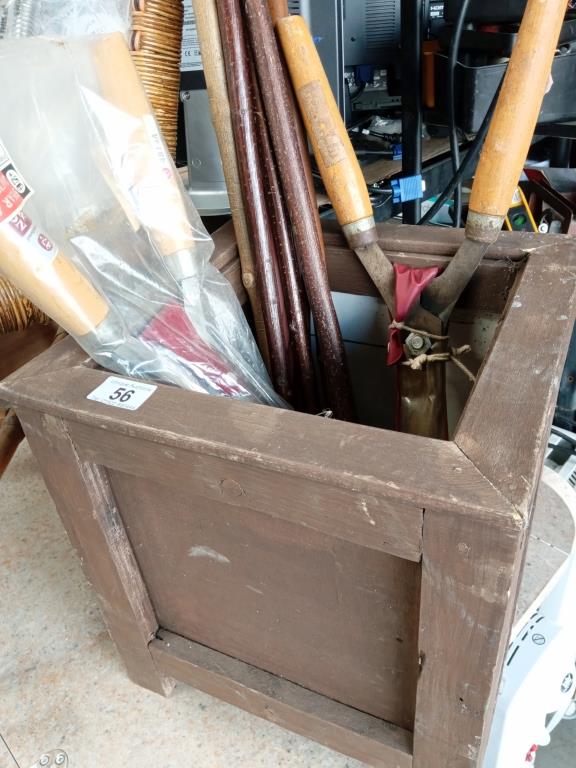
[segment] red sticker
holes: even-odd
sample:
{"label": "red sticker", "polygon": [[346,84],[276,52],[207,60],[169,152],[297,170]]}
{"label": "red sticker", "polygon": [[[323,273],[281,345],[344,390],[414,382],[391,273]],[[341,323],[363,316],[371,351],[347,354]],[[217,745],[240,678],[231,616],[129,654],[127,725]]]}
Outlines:
{"label": "red sticker", "polygon": [[0,169],[0,224],[16,215],[23,206],[27,198],[31,193],[30,189],[11,163]]}

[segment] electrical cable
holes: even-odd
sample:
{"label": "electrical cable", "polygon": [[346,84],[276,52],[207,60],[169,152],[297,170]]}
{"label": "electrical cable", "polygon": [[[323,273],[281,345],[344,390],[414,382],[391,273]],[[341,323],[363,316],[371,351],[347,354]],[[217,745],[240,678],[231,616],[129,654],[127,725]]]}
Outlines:
{"label": "electrical cable", "polygon": [[[458,56],[463,28],[470,0],[463,0],[454,28],[449,54],[448,77],[447,87],[448,95],[448,118],[451,156],[453,173],[457,174],[460,164],[460,158],[458,132],[456,125],[455,106],[455,79]],[[460,228],[462,221],[462,186],[460,182],[455,188],[454,197],[454,228]]]}
{"label": "electrical cable", "polygon": [[0,732],[0,738],[1,740],[4,744],[8,752],[12,758],[17,767],[18,768],[20,768],[20,765],[16,759],[7,742],[2,734]]}
{"label": "electrical cable", "polygon": [[450,198],[456,188],[469,171],[479,155],[488,132],[492,117],[494,113],[501,89],[502,81],[495,94],[478,132],[471,145],[469,150],[457,171],[449,183],[434,204],[420,220],[417,224],[422,225],[429,223],[432,218],[437,214],[444,204],[446,200]]}

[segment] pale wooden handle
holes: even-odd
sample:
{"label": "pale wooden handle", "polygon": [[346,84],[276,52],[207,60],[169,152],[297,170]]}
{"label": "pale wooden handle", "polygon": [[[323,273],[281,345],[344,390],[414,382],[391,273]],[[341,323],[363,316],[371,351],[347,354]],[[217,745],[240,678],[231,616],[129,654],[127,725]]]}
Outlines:
{"label": "pale wooden handle", "polygon": [[551,71],[551,67],[567,5],[566,0],[528,0],[517,42],[514,48],[474,181],[470,202],[470,210],[479,214],[504,217],[508,211],[526,159]]}
{"label": "pale wooden handle", "polygon": [[109,311],[107,303],[86,278],[58,251],[52,261],[43,256],[36,257],[33,247],[25,237],[12,236],[7,228],[0,228],[0,271],[29,299],[57,323],[75,336],[82,336],[94,331],[107,316]]}
{"label": "pale wooden handle", "polygon": [[289,9],[287,0],[268,0],[268,4],[272,20],[274,26],[278,20],[289,16]]}
{"label": "pale wooden handle", "polygon": [[365,181],[314,43],[304,20],[299,15],[278,19],[276,26],[299,104],[322,178],[340,224],[344,226],[372,216],[372,208]]}
{"label": "pale wooden handle", "polygon": [[[96,39],[90,46],[102,97],[121,112],[135,118],[133,130],[128,137],[120,131],[116,140],[121,142],[120,161],[131,151],[130,164],[137,166],[127,185],[134,189],[152,173],[158,184],[156,207],[148,206],[144,215],[126,200],[120,200],[124,209],[128,204],[134,210],[142,225],[148,229],[155,244],[162,255],[166,257],[180,251],[193,250],[197,242],[183,201],[176,174],[157,174],[157,169],[162,146],[151,137],[147,126],[152,125],[151,119],[155,119],[125,40],[120,33]],[[115,141],[114,125],[110,127],[107,139],[111,142]],[[117,174],[123,174],[123,168],[114,168]],[[167,152],[164,163],[169,163]]]}

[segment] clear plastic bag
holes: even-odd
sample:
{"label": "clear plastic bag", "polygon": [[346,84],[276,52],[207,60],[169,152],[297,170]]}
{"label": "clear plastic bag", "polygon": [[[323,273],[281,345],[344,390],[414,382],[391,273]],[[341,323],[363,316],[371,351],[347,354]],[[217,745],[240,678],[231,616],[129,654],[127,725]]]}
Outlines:
{"label": "clear plastic bag", "polygon": [[77,37],[85,35],[105,34],[119,31],[126,35],[130,26],[130,0],[55,0],[0,0],[0,38],[25,37],[36,35],[55,37]]}
{"label": "clear plastic bag", "polygon": [[121,33],[60,41],[39,38],[0,41],[0,78],[3,100],[0,116],[0,269],[28,297],[70,333],[97,362],[115,372],[172,383],[193,390],[281,406],[285,403],[274,393],[247,322],[230,284],[209,262],[214,246],[186,193],[166,149]]}

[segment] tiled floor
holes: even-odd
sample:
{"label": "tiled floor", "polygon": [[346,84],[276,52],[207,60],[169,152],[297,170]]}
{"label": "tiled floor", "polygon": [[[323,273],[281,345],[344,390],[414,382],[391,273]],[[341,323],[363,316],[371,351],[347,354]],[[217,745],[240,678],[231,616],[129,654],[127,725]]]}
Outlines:
{"label": "tiled floor", "polygon": [[[22,446],[0,486],[0,618],[0,730],[21,768],[28,768],[46,750],[62,747],[69,755],[71,768],[290,768],[363,768],[360,764],[182,685],[168,701],[130,684],[105,629],[93,594],[82,575],[78,561],[66,538],[28,447]],[[573,768],[576,764],[576,722],[564,723],[549,748],[541,752],[537,764],[542,768]],[[13,768],[16,764],[0,740],[0,768]]]}

